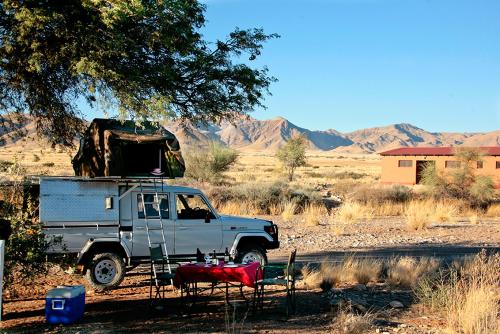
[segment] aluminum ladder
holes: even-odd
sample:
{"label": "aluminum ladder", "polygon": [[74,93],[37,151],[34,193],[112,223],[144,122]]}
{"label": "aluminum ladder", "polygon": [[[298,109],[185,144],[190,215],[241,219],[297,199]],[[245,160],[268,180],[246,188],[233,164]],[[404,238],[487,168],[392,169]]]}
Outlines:
{"label": "aluminum ladder", "polygon": [[[140,181],[140,192],[145,225],[147,236],[149,249],[151,250],[153,246],[161,246],[163,255],[162,261],[167,262],[167,273],[172,274],[171,264],[169,258],[166,239],[161,209],[161,199],[158,193],[158,187],[157,189],[156,179],[153,180],[154,193],[147,191],[146,195],[150,195],[153,194],[153,201],[146,201],[143,184]],[[158,267],[160,264],[152,263],[153,277],[155,281],[156,288],[158,288],[160,284],[159,279],[159,269]],[[146,206],[151,205],[157,210],[158,214],[157,216],[148,216]],[[162,192],[164,184],[161,180]],[[161,237],[160,239],[156,232],[160,233]],[[164,267],[164,263],[161,264],[162,271]],[[154,222],[149,220],[154,218]],[[173,281],[171,278],[171,283],[173,286]]]}

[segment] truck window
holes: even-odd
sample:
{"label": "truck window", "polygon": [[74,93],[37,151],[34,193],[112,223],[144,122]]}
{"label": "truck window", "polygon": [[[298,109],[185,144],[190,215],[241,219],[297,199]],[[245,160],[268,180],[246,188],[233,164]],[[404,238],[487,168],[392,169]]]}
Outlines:
{"label": "truck window", "polygon": [[[161,214],[161,219],[169,219],[169,214],[168,195],[164,194],[158,194],[158,201],[155,200],[155,194],[144,194],[144,200],[146,215],[147,219],[159,219]],[[137,194],[137,202],[138,218],[143,219],[145,218],[144,211],[144,207],[141,194]],[[157,207],[159,202],[159,208]]]}
{"label": "truck window", "polygon": [[207,218],[214,219],[216,218],[209,207],[205,201],[200,195],[182,194],[176,194],[176,206],[177,218],[181,220],[194,219],[203,219]]}

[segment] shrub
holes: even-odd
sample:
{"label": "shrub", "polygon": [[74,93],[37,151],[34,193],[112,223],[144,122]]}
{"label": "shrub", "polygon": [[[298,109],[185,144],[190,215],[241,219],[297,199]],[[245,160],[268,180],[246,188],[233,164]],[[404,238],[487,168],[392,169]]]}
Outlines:
{"label": "shrub", "polygon": [[487,176],[476,175],[471,165],[476,162],[481,160],[481,152],[476,149],[468,148],[461,148],[456,151],[455,156],[460,164],[459,168],[451,172],[445,173],[438,173],[434,164],[428,163],[424,168],[421,175],[422,183],[427,185],[429,194],[435,198],[454,198],[467,201],[472,206],[485,206],[489,204],[494,197],[494,184],[491,178]]}
{"label": "shrub", "polygon": [[352,198],[355,201],[365,204],[369,204],[376,205],[381,204],[385,202],[400,203],[404,203],[412,199],[413,195],[411,189],[408,187],[400,185],[394,185],[390,187],[364,187],[357,189]]}
{"label": "shrub", "polygon": [[55,165],[55,163],[51,162],[45,162],[47,163],[43,163],[42,166],[47,167],[54,167]]}
{"label": "shrub", "polygon": [[495,204],[491,204],[487,209],[485,213],[485,216],[490,217],[500,217],[500,203],[493,203]]}
{"label": "shrub", "polygon": [[14,164],[13,162],[2,160],[0,160],[0,172],[8,172],[9,170]]}
{"label": "shrub", "polygon": [[222,145],[216,142],[210,142],[207,149],[196,148],[191,150],[185,157],[187,167],[186,170],[186,176],[191,177],[199,181],[216,182],[220,181],[221,174],[229,169],[236,161],[238,157],[238,152]]}

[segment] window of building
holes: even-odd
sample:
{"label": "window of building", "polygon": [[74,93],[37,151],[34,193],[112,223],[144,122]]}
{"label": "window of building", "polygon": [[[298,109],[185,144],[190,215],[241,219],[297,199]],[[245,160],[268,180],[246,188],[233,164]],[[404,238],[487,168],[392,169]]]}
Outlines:
{"label": "window of building", "polygon": [[496,168],[499,169],[500,169],[500,161],[496,161]]}
{"label": "window of building", "polygon": [[[137,204],[138,218],[143,219],[145,218],[145,214],[148,219],[159,219],[161,214],[161,219],[169,219],[169,213],[168,196],[165,194],[158,194],[158,199],[155,198],[156,194],[143,194],[145,195],[137,194]],[[144,205],[143,201],[142,196],[144,196]]]}
{"label": "window of building", "polygon": [[412,167],[412,160],[399,160],[398,163],[398,167]]}
{"label": "window of building", "polygon": [[483,167],[483,161],[477,161],[477,169],[482,169]]}
{"label": "window of building", "polygon": [[458,161],[445,161],[445,168],[459,168],[460,166],[460,162]]}

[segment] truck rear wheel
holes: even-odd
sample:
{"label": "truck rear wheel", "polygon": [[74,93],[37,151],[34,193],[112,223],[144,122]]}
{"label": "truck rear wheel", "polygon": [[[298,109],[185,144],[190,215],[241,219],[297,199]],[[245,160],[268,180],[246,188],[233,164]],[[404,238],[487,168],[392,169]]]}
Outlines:
{"label": "truck rear wheel", "polygon": [[125,264],[122,258],[118,255],[114,253],[100,253],[95,255],[90,263],[86,273],[86,277],[92,287],[97,291],[102,291],[114,288],[120,285],[124,278],[125,274]]}
{"label": "truck rear wheel", "polygon": [[267,263],[267,258],[265,250],[261,247],[256,245],[249,245],[251,246],[246,246],[240,250],[238,250],[238,254],[236,258],[236,262],[241,263],[246,262],[244,263],[253,262],[258,262],[262,265],[266,265]]}

